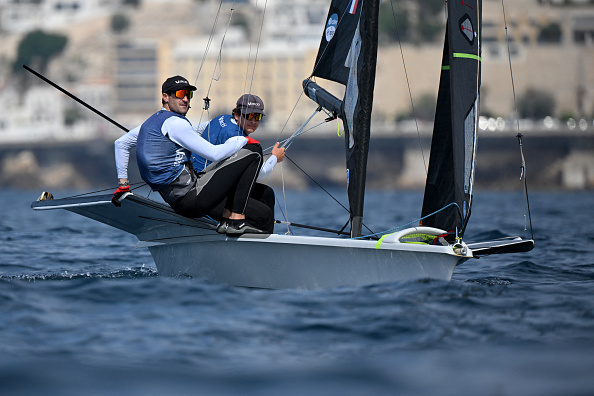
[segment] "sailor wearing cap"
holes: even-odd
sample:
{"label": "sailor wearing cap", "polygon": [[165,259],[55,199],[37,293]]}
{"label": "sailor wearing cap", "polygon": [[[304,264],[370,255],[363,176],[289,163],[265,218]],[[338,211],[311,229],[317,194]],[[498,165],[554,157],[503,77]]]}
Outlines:
{"label": "sailor wearing cap", "polygon": [[[253,148],[253,144],[246,145],[249,139],[244,136],[235,136],[220,144],[212,144],[199,135],[185,116],[190,107],[190,102],[196,88],[181,76],[174,76],[167,79],[162,86],[162,100],[163,108],[147,119],[139,129],[137,144],[137,161],[141,177],[155,191],[178,213],[190,217],[202,217],[212,210],[220,203],[225,201],[225,207],[230,210],[229,226],[221,231],[231,235],[237,235],[245,233],[264,233],[245,220],[245,211],[250,192],[258,174],[262,162],[261,147],[259,152]],[[192,168],[190,161],[191,153],[195,153],[215,163],[211,168],[197,174]]]}
{"label": "sailor wearing cap", "polygon": [[[235,136],[250,136],[259,126],[264,114],[264,104],[261,98],[252,94],[244,94],[237,101],[231,115],[227,114],[221,115],[200,126],[199,131],[206,140],[213,144],[220,144]],[[278,141],[272,149],[271,155],[261,168],[257,182],[264,181],[272,171],[276,164],[284,159],[285,153],[285,148],[280,148]],[[274,214],[275,199],[273,190],[265,184],[255,183],[250,197],[265,204],[269,207],[272,214]],[[274,218],[264,219],[258,215],[257,208],[253,207],[250,200],[246,214],[248,220],[253,220],[255,225],[268,233],[272,233],[274,228]],[[192,162],[194,169],[199,172],[207,168],[212,162],[194,153],[192,154]],[[230,213],[224,208],[218,208],[222,214],[222,226],[225,227],[225,222]],[[216,218],[221,218],[218,212]]]}

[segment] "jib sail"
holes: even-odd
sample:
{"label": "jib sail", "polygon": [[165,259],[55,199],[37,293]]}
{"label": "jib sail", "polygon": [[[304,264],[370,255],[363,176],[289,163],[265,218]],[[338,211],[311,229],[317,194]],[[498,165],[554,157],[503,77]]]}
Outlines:
{"label": "jib sail", "polygon": [[448,1],[448,16],[443,55],[430,158],[421,217],[430,216],[422,221],[423,225],[439,228],[449,231],[457,231],[461,237],[470,217],[475,166],[481,72],[481,20],[482,4],[480,0],[467,0],[460,2]]}

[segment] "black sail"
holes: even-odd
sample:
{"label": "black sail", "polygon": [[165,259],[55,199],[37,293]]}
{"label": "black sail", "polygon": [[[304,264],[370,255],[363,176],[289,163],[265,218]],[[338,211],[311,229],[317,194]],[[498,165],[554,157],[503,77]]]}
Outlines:
{"label": "black sail", "polygon": [[457,231],[458,236],[462,236],[470,216],[474,178],[479,109],[479,99],[481,75],[481,30],[482,4],[480,0],[467,0],[459,2],[448,1],[448,15],[439,87],[429,165],[421,217],[430,216],[422,220],[422,224],[450,231]]}
{"label": "black sail", "polygon": [[346,158],[349,202],[351,215],[351,236],[361,236],[367,162],[369,143],[371,116],[375,78],[377,50],[377,29],[379,0],[333,0],[331,4],[312,76],[337,82],[346,86],[340,117],[343,121],[345,132]]}

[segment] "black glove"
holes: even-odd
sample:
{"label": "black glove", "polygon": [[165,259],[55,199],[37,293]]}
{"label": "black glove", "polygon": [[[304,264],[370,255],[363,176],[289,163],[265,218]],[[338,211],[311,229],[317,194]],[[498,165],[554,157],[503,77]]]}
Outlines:
{"label": "black glove", "polygon": [[120,207],[121,205],[120,201],[119,200],[123,194],[130,192],[130,187],[131,186],[128,185],[124,186],[119,186],[117,190],[115,190],[115,191],[111,200],[111,201],[116,207]]}

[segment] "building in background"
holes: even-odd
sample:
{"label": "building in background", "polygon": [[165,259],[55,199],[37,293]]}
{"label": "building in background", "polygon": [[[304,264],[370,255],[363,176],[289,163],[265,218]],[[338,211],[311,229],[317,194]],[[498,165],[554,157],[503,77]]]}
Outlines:
{"label": "building in background", "polygon": [[[266,117],[258,134],[274,136],[292,134],[315,110],[315,104],[302,95],[302,81],[311,74],[328,7],[327,0],[281,0],[223,3],[219,15],[219,2],[143,0],[136,6],[124,6],[122,0],[59,0],[18,1],[0,0],[0,61],[6,66],[14,57],[19,40],[28,30],[39,29],[61,32],[69,37],[69,44],[62,57],[52,62],[48,77],[81,97],[87,97],[91,104],[131,129],[160,107],[160,87],[165,78],[179,73],[197,82],[198,90],[188,117],[194,122],[203,121],[221,113],[228,113],[240,95],[248,91],[262,96],[266,105]],[[515,110],[510,67],[511,62],[515,94],[519,96],[528,89],[537,88],[555,94],[557,115],[568,114],[588,118],[591,130],[594,104],[594,7],[588,2],[516,0],[505,5],[505,21],[499,0],[484,0],[482,110],[505,119]],[[421,45],[405,44],[380,48],[373,113],[375,129],[403,133],[406,128],[393,124],[396,118],[411,111],[411,97],[416,102],[424,96],[437,96],[442,42]],[[72,100],[37,81],[33,99],[27,94],[0,121],[0,139],[16,139],[20,136],[46,136],[19,132],[23,130],[44,130],[48,136],[71,138],[75,130],[87,130],[79,136],[118,136],[122,131],[84,109],[78,113]],[[10,75],[0,73],[0,97],[9,98],[15,90]],[[111,25],[115,14],[128,23],[126,28],[116,32]],[[336,133],[336,123],[321,129],[322,133]],[[212,101],[207,112],[202,101],[206,96]],[[431,129],[431,122],[420,122],[421,129]],[[36,103],[47,100],[45,107]]]}
{"label": "building in background", "polygon": [[12,34],[21,34],[29,31],[38,29],[45,30],[62,29],[66,24],[73,23],[78,23],[94,19],[111,15],[118,7],[122,3],[121,0],[5,0],[0,2],[0,24],[2,31]]}
{"label": "building in background", "polygon": [[161,87],[158,83],[159,75],[158,65],[160,57],[158,40],[123,40],[116,43],[115,71],[113,89],[117,112],[123,114],[147,113],[147,110],[155,107],[155,93]]}

